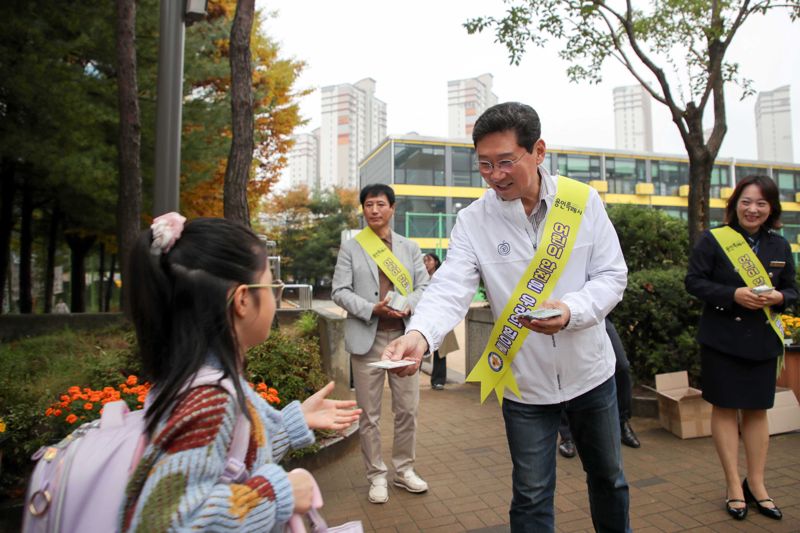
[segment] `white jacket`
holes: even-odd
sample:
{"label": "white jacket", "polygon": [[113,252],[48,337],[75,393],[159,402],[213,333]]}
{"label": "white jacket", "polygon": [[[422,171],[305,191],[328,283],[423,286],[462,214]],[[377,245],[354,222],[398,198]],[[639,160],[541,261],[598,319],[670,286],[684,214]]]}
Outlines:
{"label": "white jacket", "polygon": [[[504,397],[527,404],[554,404],[570,400],[597,387],[614,374],[615,356],[604,326],[604,318],[622,298],[627,281],[627,269],[615,230],[596,191],[592,189],[569,261],[550,298],[563,301],[571,310],[571,319],[566,329],[552,336],[530,332],[511,366],[521,394],[519,399],[507,388]],[[433,277],[407,326],[407,331],[416,330],[424,335],[432,351],[441,344],[444,336],[464,317],[482,277],[495,321],[506,304],[513,290],[530,262],[541,239],[545,222],[540,224],[536,236],[520,200],[503,201],[490,188],[482,197],[460,212],[452,232],[446,260]],[[550,214],[555,196],[556,182],[541,166],[538,173],[547,181],[545,201]]]}

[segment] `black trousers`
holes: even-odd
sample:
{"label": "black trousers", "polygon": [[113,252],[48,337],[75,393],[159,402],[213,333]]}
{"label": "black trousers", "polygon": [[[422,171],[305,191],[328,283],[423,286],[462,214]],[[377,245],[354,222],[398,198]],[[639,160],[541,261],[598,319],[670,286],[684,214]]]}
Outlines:
{"label": "black trousers", "polygon": [[440,357],[438,349],[433,354],[431,377],[431,384],[434,385],[440,384],[441,385],[445,385],[447,377],[446,357]]}
{"label": "black trousers", "polygon": [[[632,390],[632,382],[630,372],[630,365],[620,338],[612,322],[607,317],[605,320],[605,327],[613,348],[616,359],[615,370],[615,378],[617,393],[617,400],[619,411],[619,418],[621,424],[631,419]],[[573,440],[565,412],[562,411],[559,432],[562,440],[566,439]]]}

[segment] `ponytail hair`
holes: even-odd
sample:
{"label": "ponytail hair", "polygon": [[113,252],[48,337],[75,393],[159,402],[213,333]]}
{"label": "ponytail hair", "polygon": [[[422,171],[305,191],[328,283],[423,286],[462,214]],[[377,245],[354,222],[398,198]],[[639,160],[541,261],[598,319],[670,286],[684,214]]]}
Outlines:
{"label": "ponytail hair", "polygon": [[135,327],[144,377],[154,383],[154,400],[145,413],[148,433],[152,434],[159,420],[169,413],[179,398],[182,388],[213,355],[220,364],[225,377],[231,376],[243,412],[249,417],[238,376],[243,370],[243,363],[233,324],[233,314],[227,302],[229,292],[238,285],[255,283],[267,266],[266,246],[248,227],[220,218],[198,218],[186,224],[180,237],[169,251],[155,255],[151,251],[153,237],[151,229],[141,233],[129,255],[128,279],[124,286],[129,307],[130,318]]}

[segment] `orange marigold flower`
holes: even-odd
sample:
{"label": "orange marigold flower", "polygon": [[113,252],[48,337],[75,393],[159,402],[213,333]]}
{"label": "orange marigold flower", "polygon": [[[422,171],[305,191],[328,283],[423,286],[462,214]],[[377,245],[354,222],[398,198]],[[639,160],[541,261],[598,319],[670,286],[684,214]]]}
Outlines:
{"label": "orange marigold flower", "polygon": [[141,394],[137,397],[137,401],[141,403],[144,403],[146,396],[145,394]]}
{"label": "orange marigold flower", "polygon": [[278,391],[274,388],[269,388],[268,392],[269,392],[270,395],[274,395],[276,396],[278,395]]}
{"label": "orange marigold flower", "polygon": [[83,406],[85,410],[92,410],[93,408],[93,404],[89,402],[85,403],[84,406]]}
{"label": "orange marigold flower", "polygon": [[67,402],[71,400],[70,396],[66,395],[61,395],[60,400],[63,402],[67,401]]}
{"label": "orange marigold flower", "polygon": [[60,409],[55,409],[53,412],[53,416],[58,417],[60,417],[62,413],[62,410]]}
{"label": "orange marigold flower", "polygon": [[139,404],[141,405],[137,405],[136,408],[138,410],[142,409],[143,407],[143,405]]}
{"label": "orange marigold flower", "polygon": [[69,401],[63,401],[58,404],[58,405],[63,408],[67,408],[69,406],[71,402]]}
{"label": "orange marigold flower", "polygon": [[73,394],[78,393],[80,392],[80,388],[77,386],[72,386],[68,388],[68,393]]}
{"label": "orange marigold flower", "polygon": [[131,386],[133,386],[137,384],[138,383],[138,379],[137,376],[133,375],[129,375],[131,376],[128,376],[126,383]]}
{"label": "orange marigold flower", "polygon": [[74,414],[71,414],[67,416],[65,420],[69,423],[71,424],[77,421],[78,417]]}
{"label": "orange marigold flower", "polygon": [[45,412],[45,416],[51,416],[54,410],[53,408],[47,408],[47,410]]}
{"label": "orange marigold flower", "polygon": [[267,387],[266,383],[262,382],[258,384],[256,388],[257,391],[267,391]]}

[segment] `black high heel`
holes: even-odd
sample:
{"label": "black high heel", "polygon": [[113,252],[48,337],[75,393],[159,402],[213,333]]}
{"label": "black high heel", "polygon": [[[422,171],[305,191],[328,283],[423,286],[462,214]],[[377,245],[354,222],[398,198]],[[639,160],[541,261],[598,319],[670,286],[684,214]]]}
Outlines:
{"label": "black high heel", "polygon": [[[745,500],[739,499],[725,499],[726,506],[726,510],[730,516],[737,520],[744,520],[747,515],[748,509]],[[732,503],[745,503],[745,506],[741,507],[732,507],[730,504]]]}
{"label": "black high heel", "polygon": [[776,520],[782,520],[782,513],[778,507],[767,507],[760,505],[764,502],[771,502],[774,506],[774,501],[772,498],[768,498],[757,500],[750,490],[746,478],[743,482],[742,487],[746,503],[755,503],[760,514]]}

